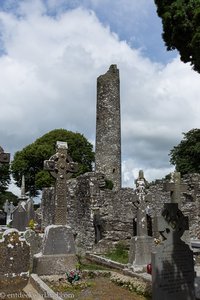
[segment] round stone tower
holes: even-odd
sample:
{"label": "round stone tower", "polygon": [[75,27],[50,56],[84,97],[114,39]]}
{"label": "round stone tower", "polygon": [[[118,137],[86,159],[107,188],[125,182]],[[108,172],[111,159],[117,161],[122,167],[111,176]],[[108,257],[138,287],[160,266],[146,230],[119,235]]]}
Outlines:
{"label": "round stone tower", "polygon": [[111,65],[109,69],[105,74],[98,77],[97,80],[97,102],[96,125],[96,135],[95,166],[96,172],[100,172],[104,173],[107,179],[112,181],[114,186],[113,187],[114,190],[119,190],[121,187],[121,132],[120,109],[120,88],[119,71],[116,65]]}

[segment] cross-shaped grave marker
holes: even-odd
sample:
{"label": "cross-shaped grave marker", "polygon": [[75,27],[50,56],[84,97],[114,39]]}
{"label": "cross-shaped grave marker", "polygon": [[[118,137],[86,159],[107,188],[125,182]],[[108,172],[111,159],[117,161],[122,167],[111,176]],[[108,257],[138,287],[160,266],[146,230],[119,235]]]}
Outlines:
{"label": "cross-shaped grave marker", "polygon": [[139,175],[135,182],[136,184],[136,191],[135,189],[136,197],[137,201],[134,202],[134,204],[137,209],[137,236],[144,236],[148,235],[147,230],[147,222],[146,215],[147,207],[146,202],[150,201],[151,199],[151,195],[148,195],[146,191],[146,187],[147,183],[146,179],[144,178],[144,174],[142,170],[140,170],[139,173]]}
{"label": "cross-shaped grave marker", "polygon": [[158,230],[162,238],[152,254],[152,286],[153,300],[162,299],[170,299],[174,300],[181,299],[188,299],[195,300],[194,289],[194,270],[193,253],[188,245],[189,243],[185,234],[189,229],[188,217],[185,217],[182,212],[178,207],[181,201],[181,192],[187,192],[187,184],[181,184],[181,177],[179,172],[173,172],[170,182],[166,183],[163,190],[171,192],[171,203],[165,203],[160,217],[158,217]]}
{"label": "cross-shaped grave marker", "polygon": [[149,263],[151,255],[151,250],[152,238],[148,236],[147,223],[147,202],[151,196],[147,194],[146,188],[147,186],[147,182],[145,178],[144,179],[144,174],[142,170],[140,170],[139,175],[135,182],[136,183],[135,196],[136,199],[133,203],[137,210],[137,236],[132,238],[130,247],[129,256],[129,263],[134,271],[143,271],[143,268]]}
{"label": "cross-shaped grave marker", "polygon": [[181,203],[181,193],[186,192],[187,192],[187,184],[185,184],[181,183],[181,176],[180,172],[173,172],[171,175],[171,177],[170,182],[165,183],[164,186],[164,190],[166,191],[170,191],[171,193],[171,203]]}
{"label": "cross-shaped grave marker", "polygon": [[11,202],[9,203],[8,199],[7,199],[3,206],[3,209],[7,216],[6,217],[6,224],[8,225],[10,222],[12,218],[11,217],[13,212],[15,208],[15,205],[14,207],[13,202]]}
{"label": "cross-shaped grave marker", "polygon": [[50,171],[51,175],[55,178],[56,178],[55,197],[55,225],[66,225],[67,221],[67,201],[66,180],[70,178],[72,174],[78,171],[78,164],[73,162],[71,158],[68,154],[67,151],[68,147],[66,142],[63,142],[57,141],[56,148],[57,146],[57,151],[55,155],[54,155],[48,160],[44,161],[44,169]]}

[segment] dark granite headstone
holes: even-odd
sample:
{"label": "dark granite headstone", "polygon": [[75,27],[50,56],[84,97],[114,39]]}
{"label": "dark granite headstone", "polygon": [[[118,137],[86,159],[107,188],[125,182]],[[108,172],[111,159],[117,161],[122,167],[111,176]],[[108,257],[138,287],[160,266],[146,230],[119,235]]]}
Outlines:
{"label": "dark granite headstone", "polygon": [[162,238],[162,241],[155,247],[155,253],[152,253],[152,272],[153,300],[195,300],[194,287],[194,277],[195,275],[194,270],[193,253],[189,247],[181,238],[185,230],[188,230],[188,220],[178,208],[178,203],[166,203],[162,212],[162,216],[158,220],[158,228]]}

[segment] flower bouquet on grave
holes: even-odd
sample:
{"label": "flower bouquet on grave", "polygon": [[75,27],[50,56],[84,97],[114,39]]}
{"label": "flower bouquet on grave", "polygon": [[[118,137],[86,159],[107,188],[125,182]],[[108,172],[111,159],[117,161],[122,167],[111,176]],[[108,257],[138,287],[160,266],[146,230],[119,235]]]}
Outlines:
{"label": "flower bouquet on grave", "polygon": [[78,270],[72,270],[68,272],[66,272],[66,274],[68,282],[72,284],[73,283],[77,281],[81,278],[80,273],[80,271]]}

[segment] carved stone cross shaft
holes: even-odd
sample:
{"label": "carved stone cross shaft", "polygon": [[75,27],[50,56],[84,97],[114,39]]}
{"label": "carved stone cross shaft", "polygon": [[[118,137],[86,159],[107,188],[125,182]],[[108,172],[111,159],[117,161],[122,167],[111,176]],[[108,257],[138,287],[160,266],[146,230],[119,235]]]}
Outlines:
{"label": "carved stone cross shaft", "polygon": [[170,182],[165,183],[164,186],[164,190],[166,191],[170,191],[171,193],[171,203],[181,203],[181,193],[183,192],[187,192],[187,185],[185,184],[181,184],[181,177],[180,172],[175,172],[171,174],[173,175],[172,176]]}
{"label": "carved stone cross shaft", "polygon": [[66,180],[69,179],[72,174],[73,173],[77,172],[78,168],[78,164],[73,162],[71,158],[68,154],[67,151],[68,147],[66,142],[60,142],[58,141],[56,145],[57,146],[57,150],[56,154],[52,156],[49,160],[44,161],[44,169],[50,171],[51,175],[55,178],[56,178],[55,197],[55,225],[66,225],[67,221],[67,203]]}
{"label": "carved stone cross shaft", "polygon": [[147,183],[146,178],[145,180],[143,172],[141,169],[139,172],[139,175],[135,182],[136,184],[136,188],[135,192],[136,196],[136,200],[134,203],[137,209],[137,236],[146,236],[148,235],[147,230],[147,225],[146,212],[147,206],[146,202],[150,201],[151,199],[151,195],[147,195],[146,189]]}

